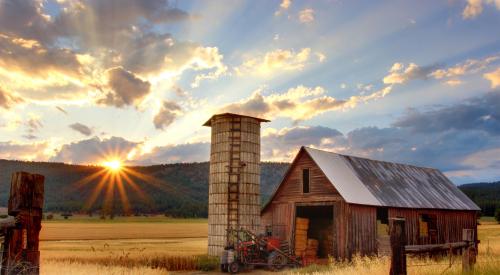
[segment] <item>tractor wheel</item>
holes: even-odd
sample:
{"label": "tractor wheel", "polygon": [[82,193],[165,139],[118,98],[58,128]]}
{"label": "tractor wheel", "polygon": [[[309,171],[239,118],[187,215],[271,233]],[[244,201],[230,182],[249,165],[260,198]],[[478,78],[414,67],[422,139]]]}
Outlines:
{"label": "tractor wheel", "polygon": [[239,268],[240,268],[239,264],[237,262],[233,262],[228,265],[228,272],[232,274],[235,274],[239,272]]}
{"label": "tractor wheel", "polygon": [[283,255],[277,252],[278,251],[274,251],[270,253],[268,257],[268,261],[269,269],[276,271],[282,269],[287,263],[287,258]]}

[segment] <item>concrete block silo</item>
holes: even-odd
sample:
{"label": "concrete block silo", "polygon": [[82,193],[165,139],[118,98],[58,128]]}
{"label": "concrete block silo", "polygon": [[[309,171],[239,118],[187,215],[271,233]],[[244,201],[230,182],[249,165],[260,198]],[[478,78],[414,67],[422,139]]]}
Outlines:
{"label": "concrete block silo", "polygon": [[260,227],[260,123],[269,121],[264,119],[230,113],[213,115],[204,125],[211,127],[211,141],[209,185],[208,234],[208,255],[219,256],[227,243],[227,229],[233,229],[244,228],[257,233]]}

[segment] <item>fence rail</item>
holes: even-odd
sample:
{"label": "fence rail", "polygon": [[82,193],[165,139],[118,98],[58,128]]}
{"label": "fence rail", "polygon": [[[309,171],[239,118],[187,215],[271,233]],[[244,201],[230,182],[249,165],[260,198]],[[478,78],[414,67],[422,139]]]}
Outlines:
{"label": "fence rail", "polygon": [[438,244],[416,245],[406,245],[405,219],[401,218],[391,218],[390,223],[391,259],[390,275],[407,275],[407,270],[406,255],[409,254],[430,253],[449,250],[450,260],[448,264],[450,268],[454,264],[452,260],[452,254],[454,250],[463,249],[462,256],[462,269],[463,273],[469,273],[473,271],[474,264],[476,263],[476,244],[474,241],[474,229],[463,229],[462,237],[463,241],[450,243]]}

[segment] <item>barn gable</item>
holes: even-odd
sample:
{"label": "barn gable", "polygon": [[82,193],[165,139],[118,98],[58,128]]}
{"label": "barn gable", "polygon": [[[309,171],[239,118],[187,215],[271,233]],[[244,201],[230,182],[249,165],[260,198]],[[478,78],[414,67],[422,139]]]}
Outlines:
{"label": "barn gable", "polygon": [[[304,153],[299,153],[287,172],[282,183],[275,192],[273,197],[275,201],[286,201],[291,198],[296,199],[302,199],[310,201],[312,200],[341,199],[339,193],[329,181],[325,174],[307,153],[303,152]],[[303,193],[302,186],[302,169],[309,169],[310,173],[310,189],[308,193]]]}

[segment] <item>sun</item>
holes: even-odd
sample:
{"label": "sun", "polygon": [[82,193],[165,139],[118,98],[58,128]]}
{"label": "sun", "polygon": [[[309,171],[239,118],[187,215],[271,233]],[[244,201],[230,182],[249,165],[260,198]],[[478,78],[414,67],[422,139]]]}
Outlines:
{"label": "sun", "polygon": [[116,160],[111,160],[103,162],[103,166],[104,166],[108,169],[115,172],[120,171],[122,168],[122,164],[120,160],[114,159]]}

